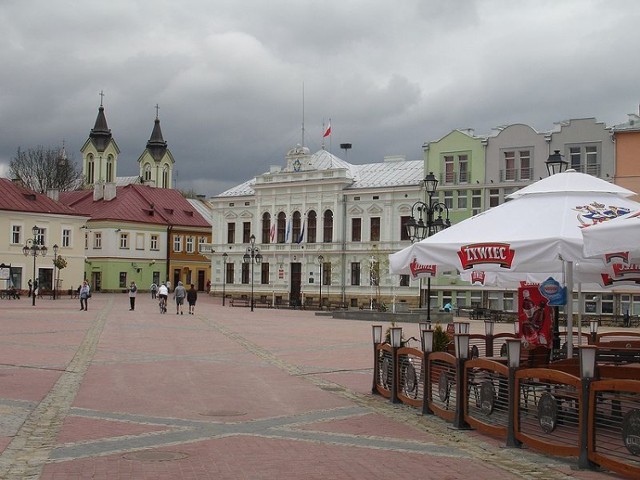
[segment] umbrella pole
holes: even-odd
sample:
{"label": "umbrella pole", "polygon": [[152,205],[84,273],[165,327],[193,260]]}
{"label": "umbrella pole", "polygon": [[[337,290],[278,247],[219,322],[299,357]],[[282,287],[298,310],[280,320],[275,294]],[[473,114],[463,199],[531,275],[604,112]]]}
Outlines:
{"label": "umbrella pole", "polygon": [[573,262],[569,261],[566,261],[566,274],[567,300],[567,307],[566,311],[567,317],[567,335],[566,339],[567,343],[567,358],[573,358]]}

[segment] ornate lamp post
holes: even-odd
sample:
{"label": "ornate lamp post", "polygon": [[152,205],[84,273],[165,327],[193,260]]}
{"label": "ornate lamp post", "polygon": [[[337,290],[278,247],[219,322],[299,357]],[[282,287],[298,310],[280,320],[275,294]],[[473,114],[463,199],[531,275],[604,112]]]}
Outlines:
{"label": "ornate lamp post", "polygon": [[251,273],[250,271],[251,279],[251,304],[250,308],[252,313],[254,310],[254,264],[259,264],[262,260],[262,256],[258,247],[255,246],[255,235],[252,234],[250,238],[250,246],[246,248],[246,252],[243,258],[244,263],[251,263]]}
{"label": "ornate lamp post", "polygon": [[54,252],[54,258],[53,265],[54,263],[53,280],[53,300],[57,299],[56,298],[57,282],[56,283],[57,263],[57,256],[58,250],[59,248],[57,244],[54,244],[52,248]]}
{"label": "ornate lamp post", "polygon": [[[566,171],[569,163],[564,159],[564,156],[560,154],[560,150],[554,150],[554,153],[550,155],[545,163],[549,176]],[[559,320],[559,307],[555,306],[553,309],[553,339],[552,344],[553,350],[557,352],[560,348],[561,339],[560,341]],[[568,348],[568,352],[572,354],[572,342],[569,342]],[[571,292],[569,292],[569,297],[571,297]]]}
{"label": "ornate lamp post", "polygon": [[[437,189],[438,181],[431,171],[423,181],[428,198],[428,203],[417,201],[412,207],[411,217],[406,224],[407,233],[412,243],[418,241],[422,240],[450,226],[449,213],[448,207],[443,202],[434,202],[433,197]],[[428,276],[427,295],[427,320],[430,321],[431,285],[431,276]],[[422,284],[420,278],[420,288],[419,307],[422,308]]]}
{"label": "ornate lamp post", "polygon": [[38,289],[40,287],[36,277],[36,257],[40,255],[45,257],[48,249],[44,244],[44,239],[41,246],[39,236],[40,228],[35,225],[32,229],[32,238],[26,240],[25,244],[23,247],[23,254],[26,256],[33,255],[33,270],[34,288],[32,294],[32,305],[35,306],[36,296],[36,283],[38,283]]}
{"label": "ornate lamp post", "polygon": [[319,294],[320,298],[319,303],[319,307],[321,311],[323,310],[322,295],[322,285],[323,277],[322,279],[323,271],[323,263],[324,259],[323,255],[320,255],[316,258],[318,259],[319,269]]}
{"label": "ornate lamp post", "polygon": [[225,288],[227,280],[226,265],[228,255],[225,251],[222,255],[223,259],[223,284],[222,288],[223,298],[222,305],[225,306],[225,298],[226,300],[225,292]]}

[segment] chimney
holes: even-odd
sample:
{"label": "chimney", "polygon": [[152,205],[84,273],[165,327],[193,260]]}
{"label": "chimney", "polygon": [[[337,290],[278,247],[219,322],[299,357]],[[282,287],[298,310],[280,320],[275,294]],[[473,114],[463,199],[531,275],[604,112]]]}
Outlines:
{"label": "chimney", "polygon": [[102,183],[98,182],[94,184],[93,195],[93,200],[95,201],[102,200],[104,195],[104,187]]}
{"label": "chimney", "polygon": [[51,199],[55,201],[58,201],[59,199],[59,189],[51,189],[47,190],[47,196]]}
{"label": "chimney", "polygon": [[113,200],[116,196],[117,189],[116,188],[116,184],[113,182],[109,182],[104,185],[104,200],[107,201]]}

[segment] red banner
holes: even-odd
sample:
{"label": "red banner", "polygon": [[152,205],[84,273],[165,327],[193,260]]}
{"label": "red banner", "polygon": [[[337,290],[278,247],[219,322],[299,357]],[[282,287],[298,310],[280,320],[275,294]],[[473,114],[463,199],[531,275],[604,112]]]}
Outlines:
{"label": "red banner", "polygon": [[519,328],[520,336],[523,340],[523,344],[525,348],[530,349],[542,345],[551,348],[552,320],[552,309],[547,305],[548,301],[540,292],[538,286],[528,285],[519,287],[518,292],[519,307],[518,310]]}

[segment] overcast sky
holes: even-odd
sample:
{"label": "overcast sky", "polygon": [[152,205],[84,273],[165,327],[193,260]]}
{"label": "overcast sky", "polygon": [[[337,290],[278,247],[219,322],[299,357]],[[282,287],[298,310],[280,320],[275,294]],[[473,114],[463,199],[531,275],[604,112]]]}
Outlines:
{"label": "overcast sky", "polygon": [[[640,98],[638,33],[640,1],[558,0],[547,1],[397,0],[111,0],[104,2],[61,0],[0,0],[0,175],[8,176],[6,167],[19,147],[59,147],[64,139],[67,153],[80,165],[80,149],[93,126],[103,90],[106,119],[120,150],[118,176],[138,174],[138,159],[150,137],[158,103],[162,132],[176,160],[177,187],[211,196],[268,170],[270,165],[283,165],[286,151],[301,142],[304,118],[304,143],[313,151],[320,149],[323,123],[331,120],[333,134],[326,148],[355,164],[380,162],[385,155],[404,155],[409,159],[422,159],[422,143],[440,138],[454,128],[474,128],[477,134],[487,134],[493,126],[525,122],[539,131],[550,130],[555,122],[571,118],[595,117],[609,125],[625,122],[629,113],[638,113]],[[346,157],[340,143],[354,144]]]}

